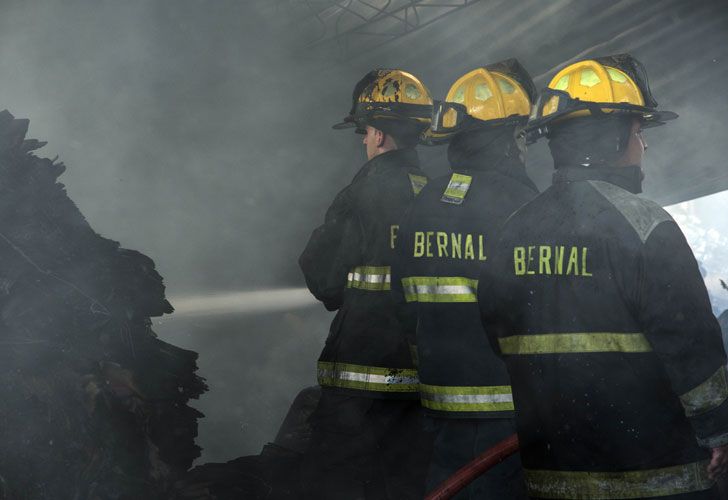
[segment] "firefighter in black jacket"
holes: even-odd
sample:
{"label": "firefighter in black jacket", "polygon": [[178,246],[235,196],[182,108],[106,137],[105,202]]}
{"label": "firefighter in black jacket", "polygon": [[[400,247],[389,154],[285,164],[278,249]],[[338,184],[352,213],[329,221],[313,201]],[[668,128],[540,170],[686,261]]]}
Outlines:
{"label": "firefighter in black jacket", "polygon": [[318,378],[322,391],[321,400],[310,420],[313,428],[310,447],[304,458],[303,481],[308,489],[307,498],[326,499],[393,498],[422,498],[431,440],[422,430],[422,412],[418,400],[418,379],[406,339],[398,321],[398,307],[392,297],[390,268],[400,219],[407,206],[427,181],[414,148],[430,121],[432,102],[429,92],[415,76],[400,70],[374,70],[364,77],[355,88],[351,114],[335,128],[355,127],[364,137],[368,161],[355,176],[352,182],[338,194],[326,215],[325,223],[314,231],[299,261],[309,289],[330,310],[338,310],[318,363]]}
{"label": "firefighter in black jacket", "polygon": [[[432,418],[436,434],[427,484],[428,492],[495,443],[514,433],[512,395],[505,365],[492,351],[482,330],[476,296],[480,267],[487,258],[498,229],[510,214],[537,195],[537,189],[525,173],[523,141],[516,138],[526,123],[535,91],[531,78],[514,58],[468,72],[453,84],[444,101],[435,105],[430,136],[437,142],[449,142],[448,159],[453,173],[430,181],[415,201],[401,227],[397,239],[397,260],[393,269],[394,288],[416,311],[416,338],[421,403]],[[472,485],[456,498],[519,498],[524,492],[519,459],[515,456]]]}
{"label": "firefighter in black jacket", "polygon": [[528,129],[547,136],[556,169],[552,187],[511,216],[503,230],[501,241],[480,278],[479,303],[491,344],[503,355],[510,374],[516,408],[522,462],[531,498],[570,499],[675,498],[686,499],[717,499],[713,479],[725,470],[728,439],[728,384],[726,380],[726,356],[699,269],[683,234],[670,216],[656,204],[635,196],[641,191],[642,129],[678,116],[658,109],[640,62],[625,54],[578,62],[561,70],[541,95]]}

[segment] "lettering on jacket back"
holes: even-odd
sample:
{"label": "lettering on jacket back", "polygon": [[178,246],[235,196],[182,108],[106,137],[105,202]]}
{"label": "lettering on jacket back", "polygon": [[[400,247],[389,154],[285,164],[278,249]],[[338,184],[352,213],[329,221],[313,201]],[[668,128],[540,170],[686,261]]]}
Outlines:
{"label": "lettering on jacket back", "polygon": [[413,257],[418,258],[426,257],[431,258],[443,258],[486,261],[485,248],[485,236],[481,234],[461,233],[456,233],[440,231],[416,231],[414,234],[414,240]]}
{"label": "lettering on jacket back", "polygon": [[589,277],[593,275],[588,269],[588,247],[556,245],[552,246],[544,245],[518,246],[513,248],[514,275],[518,276],[537,275],[567,275]]}

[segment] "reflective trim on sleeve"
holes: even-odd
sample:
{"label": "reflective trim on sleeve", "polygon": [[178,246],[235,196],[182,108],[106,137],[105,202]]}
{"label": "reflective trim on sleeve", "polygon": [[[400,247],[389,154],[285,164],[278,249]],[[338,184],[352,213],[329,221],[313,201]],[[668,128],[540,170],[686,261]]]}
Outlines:
{"label": "reflective trim on sleeve", "polygon": [[391,288],[391,270],[389,266],[359,266],[351,270],[348,275],[347,288],[353,288],[371,291],[389,291]]}
{"label": "reflective trim on sleeve", "polygon": [[478,280],[461,277],[407,277],[401,279],[405,297],[407,302],[434,302],[443,303],[466,302],[477,302],[477,292]]}
{"label": "reflective trim on sleeve", "polygon": [[458,205],[462,204],[471,184],[472,180],[471,176],[455,173],[453,173],[451,177],[448,185],[441,199],[442,202],[454,204]]}
{"label": "reflective trim on sleeve", "polygon": [[701,384],[684,394],[680,396],[686,415],[690,417],[705,413],[721,405],[728,397],[728,382],[726,374],[726,366],[721,366],[717,371]]}
{"label": "reflective trim on sleeve", "polygon": [[416,197],[420,193],[427,183],[428,181],[427,177],[409,173],[411,174],[408,174],[412,187],[413,192]]}
{"label": "reflective trim on sleeve", "polygon": [[417,371],[413,369],[386,368],[342,363],[325,362],[319,361],[318,366],[318,383],[323,386],[381,392],[418,392],[419,386]]}
{"label": "reflective trim on sleeve", "polygon": [[652,348],[645,336],[641,333],[589,332],[591,333],[569,333],[518,335],[500,338],[498,340],[502,354],[511,355],[548,354],[569,353],[586,353],[609,352],[636,353],[651,352]]}
{"label": "reflective trim on sleeve", "polygon": [[513,399],[510,386],[437,386],[420,384],[421,403],[423,407],[434,410],[457,412],[491,412],[514,411]]}
{"label": "reflective trim on sleeve", "polygon": [[703,491],[711,488],[715,483],[708,478],[707,467],[708,461],[703,461],[657,469],[628,471],[606,472],[561,471],[541,470],[524,470],[529,495],[545,499],[582,499],[586,500],[609,499],[631,499],[661,497]]}

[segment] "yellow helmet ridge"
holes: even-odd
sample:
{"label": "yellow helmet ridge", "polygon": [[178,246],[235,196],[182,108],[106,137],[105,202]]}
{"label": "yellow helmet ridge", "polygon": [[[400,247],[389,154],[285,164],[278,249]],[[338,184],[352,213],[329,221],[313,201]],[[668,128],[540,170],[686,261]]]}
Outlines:
{"label": "yellow helmet ridge", "polygon": [[360,131],[365,123],[374,120],[398,120],[419,123],[424,127],[428,126],[430,121],[433,102],[430,92],[418,78],[410,73],[397,69],[377,69],[368,73],[355,87],[353,97],[353,104],[349,114],[341,123],[334,125],[335,129],[355,127]]}
{"label": "yellow helmet ridge", "polygon": [[535,96],[535,89],[529,75],[516,59],[508,59],[501,62],[471,70],[456,80],[446,95],[445,101],[436,103],[433,109],[433,120],[428,136],[429,142],[436,143],[447,139],[456,133],[472,126],[501,125],[508,123],[525,123],[530,113],[532,103]]}
{"label": "yellow helmet ridge", "polygon": [[[465,74],[454,83],[446,97],[446,101],[462,104],[466,107],[468,115],[482,121],[496,120],[512,116],[529,116],[531,103],[528,96],[519,83],[507,75],[496,72],[491,72],[484,68],[478,68]],[[448,124],[446,119],[445,127],[452,127],[454,123]]]}
{"label": "yellow helmet ridge", "polygon": [[640,62],[627,53],[614,56],[583,60],[566,66],[554,76],[539,98],[530,118],[528,128],[533,140],[546,133],[548,125],[563,120],[584,116],[608,113],[627,113],[641,118],[645,127],[661,125],[666,121],[676,118],[678,114],[668,111],[657,111],[657,103],[651,93],[644,68]]}

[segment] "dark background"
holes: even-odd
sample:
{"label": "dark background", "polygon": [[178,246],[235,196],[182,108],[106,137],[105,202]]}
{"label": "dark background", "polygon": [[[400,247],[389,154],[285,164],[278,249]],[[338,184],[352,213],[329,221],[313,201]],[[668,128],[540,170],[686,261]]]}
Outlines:
{"label": "dark background", "polygon": [[[657,101],[682,115],[676,123],[647,133],[647,195],[667,205],[728,188],[728,136],[724,124],[728,111],[728,5],[724,1],[652,0],[426,0],[0,0],[0,107],[31,120],[31,136],[49,141],[42,154],[60,157],[70,167],[63,177],[69,192],[97,231],[152,256],[166,279],[171,300],[203,294],[303,286],[296,259],[334,194],[349,181],[364,159],[359,136],[329,128],[348,111],[353,84],[372,67],[400,67],[420,76],[437,99],[443,96],[452,82],[469,68],[516,56],[543,87],[560,66],[575,58],[629,52],[645,62]],[[200,428],[205,460],[223,460],[256,451],[273,436],[290,400],[301,387],[314,382],[314,364],[331,318],[318,306],[291,306],[273,299],[264,312],[170,317],[157,321],[156,329],[165,340],[200,351],[201,374],[208,378],[212,391],[197,404],[207,415]],[[552,169],[544,143],[529,151],[529,171],[541,186],[547,185]],[[421,154],[430,174],[444,173],[443,150],[428,149]]]}

